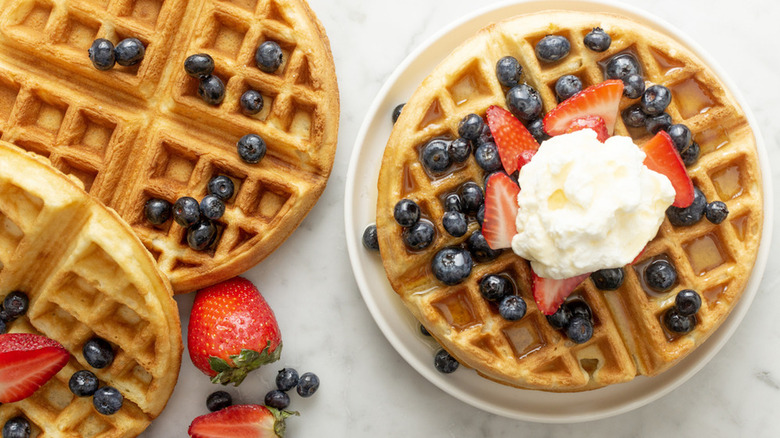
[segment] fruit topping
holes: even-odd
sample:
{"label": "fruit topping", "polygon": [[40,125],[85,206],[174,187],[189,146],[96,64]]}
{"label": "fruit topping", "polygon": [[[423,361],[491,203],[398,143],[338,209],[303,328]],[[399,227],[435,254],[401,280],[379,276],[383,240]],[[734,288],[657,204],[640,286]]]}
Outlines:
{"label": "fruit topping", "polygon": [[94,67],[99,70],[110,70],[115,64],[116,60],[114,46],[109,40],[101,38],[94,40],[91,46],[88,50],[89,59],[92,61]]}
{"label": "fruit topping", "polygon": [[200,78],[197,92],[203,101],[211,105],[219,105],[224,100],[225,94],[225,86],[222,80],[215,75],[207,75]]}
{"label": "fruit topping", "polygon": [[436,173],[440,173],[446,171],[449,167],[451,163],[448,150],[449,148],[449,142],[442,139],[433,139],[423,146],[420,152],[422,163],[429,172]]}
{"label": "fruit topping", "polygon": [[219,175],[210,179],[207,189],[208,190],[208,194],[218,196],[222,201],[227,201],[233,196],[235,188],[232,180],[228,177],[224,175]]}
{"label": "fruit topping", "polygon": [[641,108],[646,114],[651,116],[658,115],[664,112],[664,111],[671,102],[671,91],[665,86],[656,84],[648,87],[642,95],[639,103]]}
{"label": "fruit topping", "polygon": [[484,223],[485,210],[485,206],[486,205],[482,204],[479,209],[476,215],[476,219],[481,227],[482,227]]}
{"label": "fruit topping", "polygon": [[362,242],[365,248],[375,251],[379,251],[379,245],[378,240],[377,229],[376,224],[369,224],[365,229],[362,236]]}
{"label": "fruit topping", "polygon": [[264,399],[264,404],[268,407],[279,409],[284,409],[288,407],[290,403],[290,399],[289,395],[285,392],[284,392],[277,389],[269,391],[265,396]]}
{"label": "fruit topping", "polygon": [[689,316],[695,314],[700,309],[702,302],[700,295],[696,291],[689,289],[679,291],[675,298],[675,309],[683,316]]}
{"label": "fruit topping", "polygon": [[83,346],[82,351],[84,358],[89,365],[97,369],[101,369],[110,365],[114,359],[114,354],[113,347],[104,339],[97,337],[95,337],[88,340]]}
{"label": "fruit topping", "polygon": [[481,187],[473,181],[469,181],[462,184],[459,189],[459,194],[462,202],[463,212],[467,214],[475,214],[483,204],[484,200],[484,196]]}
{"label": "fruit topping", "polygon": [[646,125],[647,116],[641,109],[638,104],[636,104],[626,108],[622,112],[622,119],[625,125],[636,128],[643,127]]}
{"label": "fruit topping", "polygon": [[430,337],[431,335],[425,327],[421,324],[420,325],[420,332],[423,336]]}
{"label": "fruit topping", "polygon": [[597,27],[592,29],[589,33],[585,35],[584,40],[585,46],[594,51],[599,52],[604,52],[610,47],[611,43],[611,38],[601,27]]}
{"label": "fruit topping", "polygon": [[486,190],[485,211],[485,217],[482,230],[485,239],[491,249],[496,250],[511,247],[512,239],[517,232],[516,228],[517,204],[517,196],[520,190],[517,184],[504,173],[495,173],[488,181]]}
{"label": "fruit topping", "polygon": [[184,65],[185,72],[190,76],[197,78],[204,76],[211,75],[213,72],[215,65],[213,58],[207,54],[196,54],[188,56],[185,60]]}
{"label": "fruit topping", "polygon": [[146,218],[151,224],[160,225],[168,221],[171,215],[171,205],[167,200],[156,198],[151,198],[145,202],[144,213]]}
{"label": "fruit topping", "polygon": [[539,144],[521,122],[506,110],[497,106],[490,106],[487,110],[486,115],[488,123],[496,144],[501,162],[507,174],[511,174],[520,169],[521,165],[530,160],[539,147]]}
{"label": "fruit topping", "polygon": [[265,141],[259,136],[255,134],[245,134],[237,143],[237,151],[240,158],[245,162],[251,164],[256,164],[264,157],[267,151],[267,147]]}
{"label": "fruit topping", "polygon": [[232,396],[228,392],[224,391],[215,391],[206,398],[207,409],[211,412],[215,412],[223,409],[228,407],[232,405]]}
{"label": "fruit topping", "polygon": [[556,82],[555,87],[555,92],[560,102],[569,98],[582,90],[583,86],[581,79],[574,75],[568,74],[560,77]]}
{"label": "fruit topping", "polygon": [[553,328],[558,329],[565,329],[569,324],[572,314],[568,306],[562,305],[551,315],[547,315],[546,318],[548,322]]}
{"label": "fruit topping", "polygon": [[217,226],[210,220],[204,219],[194,224],[187,228],[187,243],[193,250],[202,251],[210,247],[216,239],[217,231]]}
{"label": "fruit topping", "polygon": [[701,219],[705,212],[707,201],[705,196],[698,187],[694,187],[694,197],[693,201],[689,206],[682,208],[671,206],[666,210],[666,215],[672,225],[677,226],[690,226],[695,224]]}
{"label": "fruit topping", "polygon": [[571,47],[570,42],[564,36],[556,35],[547,35],[538,42],[535,46],[535,52],[537,57],[541,60],[547,62],[554,62],[562,59],[569,54]]}
{"label": "fruit topping", "polygon": [[666,131],[669,135],[677,151],[681,152],[691,144],[692,138],[692,134],[690,130],[686,125],[682,124],[672,124]]}
{"label": "fruit topping", "polygon": [[[537,90],[526,84],[520,84],[508,90],[505,100],[507,107],[512,114],[519,119],[527,121],[537,118],[541,115],[543,107],[541,98]],[[494,130],[492,135],[496,136]]]}
{"label": "fruit topping", "polygon": [[274,73],[281,65],[283,61],[283,53],[279,44],[273,41],[264,41],[257,49],[255,53],[255,60],[256,64],[261,71],[268,73]]}
{"label": "fruit topping", "polygon": [[189,436],[195,438],[283,438],[285,433],[285,419],[293,415],[299,415],[298,413],[259,405],[234,405],[213,413],[203,415],[194,419],[188,429]]}
{"label": "fruit topping", "polygon": [[590,340],[593,334],[593,325],[589,320],[579,316],[573,316],[569,322],[569,324],[566,328],[566,333],[568,338],[575,343],[581,344]]}
{"label": "fruit topping", "polygon": [[603,118],[599,116],[589,116],[585,117],[579,118],[573,120],[566,132],[569,133],[584,129],[591,129],[596,132],[598,141],[603,142],[609,138],[609,134]]}
{"label": "fruit topping", "polygon": [[475,156],[475,160],[480,167],[487,173],[492,173],[502,168],[502,163],[498,149],[495,143],[491,142],[485,142],[476,149]]}
{"label": "fruit topping", "polygon": [[540,277],[533,273],[533,295],[539,309],[544,315],[550,315],[554,314],[563,302],[589,274],[585,274],[561,280]]}
{"label": "fruit topping", "polygon": [[29,298],[24,292],[18,291],[13,291],[4,297],[3,302],[3,309],[6,313],[8,319],[12,320],[26,314],[29,307]]}
{"label": "fruit topping", "polygon": [[212,382],[224,384],[233,383],[236,387],[241,383],[249,372],[265,364],[279,360],[282,345],[281,334],[273,312],[255,286],[244,278],[236,277],[206,288],[197,292],[190,317],[188,329],[188,347],[191,360],[196,367],[212,378]]}
{"label": "fruit topping", "polygon": [[543,118],[536,118],[536,119],[529,121],[526,126],[528,130],[537,142],[539,143],[550,138],[550,136],[545,132]]}
{"label": "fruit topping", "polygon": [[648,116],[645,121],[645,125],[647,132],[654,135],[660,131],[667,131],[671,125],[672,121],[671,117],[668,113],[664,112],[660,114],[653,116]]}
{"label": "fruit topping", "polygon": [[699,157],[700,153],[700,148],[697,142],[693,141],[685,150],[683,150],[680,154],[684,164],[688,166],[695,164]]}
{"label": "fruit topping", "polygon": [[623,95],[628,98],[633,99],[639,98],[644,93],[645,89],[645,82],[642,76],[638,74],[631,74],[623,78],[624,86]]}
{"label": "fruit topping", "polygon": [[394,217],[397,223],[403,227],[410,227],[418,222],[420,218],[420,208],[414,201],[407,199],[402,199],[394,206]]}
{"label": "fruit topping", "polygon": [[462,212],[462,204],[460,196],[456,193],[449,193],[445,198],[443,203],[445,212],[450,211]]}
{"label": "fruit topping", "polygon": [[458,211],[445,211],[442,217],[442,224],[445,230],[448,233],[454,237],[460,237],[466,234],[468,227],[468,223],[465,215]]}
{"label": "fruit topping", "polygon": [[392,123],[395,124],[400,116],[402,110],[405,105],[405,103],[400,103],[402,104],[399,104],[393,109],[391,117],[392,119]]}
{"label": "fruit topping", "polygon": [[641,75],[640,65],[634,55],[629,53],[624,53],[611,57],[606,66],[605,73],[606,79],[618,79],[622,80],[633,74]]}
{"label": "fruit topping", "polygon": [[527,310],[527,306],[524,300],[519,295],[509,295],[502,299],[498,307],[499,313],[501,317],[508,321],[517,321],[521,319],[525,316]]}
{"label": "fruit topping", "polygon": [[116,46],[114,50],[115,53],[116,63],[122,66],[132,66],[139,63],[143,58],[145,54],[145,48],[142,42],[136,38],[126,38],[120,41]]}
{"label": "fruit topping", "polygon": [[275,381],[277,389],[281,391],[288,391],[293,388],[297,386],[299,381],[299,377],[298,373],[295,369],[286,367],[278,371]]}
{"label": "fruit topping", "polygon": [[471,254],[467,251],[459,248],[450,247],[439,250],[432,259],[431,266],[433,272],[437,279],[443,283],[449,285],[459,284],[470,275],[473,265]]}
{"label": "fruit topping", "polygon": [[592,337],[593,331],[593,318],[591,309],[586,302],[580,299],[574,299],[564,303],[551,315],[546,316],[548,322],[553,328],[564,331],[569,339],[578,344],[586,342]]}
{"label": "fruit topping", "polygon": [[667,176],[675,190],[675,199],[672,205],[675,207],[687,207],[694,201],[694,189],[693,184],[677,151],[674,147],[671,137],[665,131],[661,131],[641,147],[646,156],[644,163],[649,169]]}
{"label": "fruit topping", "polygon": [[31,430],[29,422],[24,417],[18,416],[8,420],[4,425],[2,431],[2,438],[29,438],[31,435]]}
{"label": "fruit topping", "polygon": [[608,133],[612,134],[618,113],[618,107],[624,86],[622,80],[608,80],[597,84],[593,85],[578,93],[560,104],[545,115],[544,120],[545,131],[553,136],[565,133],[574,119],[590,116],[600,116],[605,122]]}
{"label": "fruit topping", "polygon": [[482,118],[478,114],[471,113],[464,117],[458,124],[458,135],[466,140],[475,141],[479,138],[484,122]]}
{"label": "fruit topping", "polygon": [[70,356],[67,350],[56,341],[40,335],[24,333],[0,334],[0,403],[12,403],[29,397],[65,366]]}
{"label": "fruit topping", "polygon": [[666,260],[660,259],[652,262],[645,268],[644,275],[646,284],[652,289],[659,292],[664,292],[673,287],[677,280],[677,272],[674,266]]}
{"label": "fruit topping", "polygon": [[98,412],[104,415],[112,415],[119,411],[123,404],[123,396],[117,389],[110,386],[105,386],[100,388],[94,393],[93,400],[93,405]]}
{"label": "fruit topping", "polygon": [[188,227],[200,220],[200,205],[193,197],[182,197],[177,200],[173,206],[173,217],[175,222],[183,227]]}
{"label": "fruit topping", "polygon": [[450,160],[458,163],[466,161],[471,155],[472,149],[471,142],[464,138],[460,137],[449,143],[448,148],[448,152]]}
{"label": "fruit topping", "polygon": [[705,209],[705,215],[708,221],[714,224],[720,224],[725,220],[728,215],[728,210],[727,206],[724,202],[720,201],[714,201],[709,203],[708,203]]}
{"label": "fruit topping", "polygon": [[508,56],[500,58],[496,65],[496,75],[498,80],[501,85],[507,88],[510,88],[518,85],[523,71],[522,67],[516,58]]}
{"label": "fruit topping", "polygon": [[433,224],[424,218],[410,227],[405,228],[402,235],[403,240],[407,247],[408,248],[414,250],[421,250],[429,246],[433,242],[435,235],[435,230]]}
{"label": "fruit topping", "polygon": [[479,289],[483,298],[494,303],[499,303],[507,296],[515,294],[515,286],[508,278],[501,275],[492,274],[488,274],[481,279],[479,283]]}
{"label": "fruit topping", "polygon": [[495,250],[490,247],[481,230],[475,230],[469,237],[467,240],[467,244],[470,252],[478,262],[486,262],[497,258],[502,252],[502,250]]}
{"label": "fruit topping", "polygon": [[668,330],[675,333],[684,334],[690,332],[696,324],[696,320],[694,315],[684,316],[679,313],[676,308],[671,308],[664,314],[663,321]]}
{"label": "fruit topping", "polygon": [[239,103],[240,103],[241,110],[244,115],[253,115],[258,113],[262,110],[264,105],[264,101],[261,93],[255,90],[247,90],[241,95]]}
{"label": "fruit topping", "polygon": [[614,268],[610,269],[602,269],[594,272],[589,276],[597,288],[601,290],[616,290],[621,286],[624,280],[624,272],[623,268]]}
{"label": "fruit topping", "polygon": [[460,364],[457,360],[444,349],[439,349],[435,355],[434,360],[434,365],[437,370],[442,373],[447,374],[452,373],[457,370]]}
{"label": "fruit topping", "polygon": [[296,387],[296,392],[302,397],[310,397],[319,389],[320,381],[317,375],[311,372],[306,372],[300,376],[299,380]]}
{"label": "fruit topping", "polygon": [[225,206],[222,200],[218,196],[214,195],[206,195],[202,200],[200,204],[200,210],[202,216],[208,219],[215,220],[221,218],[225,211]]}

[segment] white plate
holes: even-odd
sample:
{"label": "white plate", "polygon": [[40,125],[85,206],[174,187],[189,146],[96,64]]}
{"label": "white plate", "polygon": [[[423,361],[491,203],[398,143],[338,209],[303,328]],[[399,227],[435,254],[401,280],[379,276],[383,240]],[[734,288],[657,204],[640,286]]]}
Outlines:
{"label": "white plate", "polygon": [[[772,197],[767,156],[764,144],[752,115],[733,84],[699,46],[670,25],[640,10],[613,2],[575,1],[531,1],[508,3],[479,11],[451,25],[434,36],[409,56],[396,70],[379,92],[359,132],[348,170],[345,199],[345,217],[348,248],[355,277],[369,311],[388,340],[407,362],[432,383],[453,396],[478,408],[500,415],[523,420],[553,423],[588,421],[608,417],[635,409],[663,396],[684,382],[702,368],[728,340],[746,313],[756,293],[765,268],[771,236],[772,212]],[[388,282],[379,257],[362,246],[361,238],[364,227],[374,222],[377,195],[376,184],[384,148],[392,127],[390,114],[396,105],[405,101],[434,67],[466,37],[491,22],[519,14],[539,11],[553,8],[586,11],[614,12],[634,19],[673,36],[690,49],[712,68],[734,94],[747,115],[756,137],[763,179],[765,207],[763,233],[757,260],[743,297],[730,316],[709,340],[669,371],[653,378],[639,377],[630,382],[583,393],[560,394],[517,389],[498,384],[478,376],[473,370],[462,369],[452,375],[443,375],[433,368],[433,346],[419,334],[417,322],[406,309]]]}

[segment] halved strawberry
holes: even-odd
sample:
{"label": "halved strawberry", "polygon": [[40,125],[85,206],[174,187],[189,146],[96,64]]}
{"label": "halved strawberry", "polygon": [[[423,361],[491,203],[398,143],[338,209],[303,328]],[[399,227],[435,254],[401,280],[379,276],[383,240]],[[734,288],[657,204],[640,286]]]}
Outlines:
{"label": "halved strawberry", "polygon": [[694,191],[693,184],[687,173],[685,166],[668,133],[664,131],[659,131],[654,137],[640,148],[647,154],[644,163],[649,169],[664,175],[669,179],[676,192],[675,199],[672,205],[676,207],[684,208],[690,206],[694,199]]}
{"label": "halved strawberry", "polygon": [[539,145],[524,125],[508,111],[498,106],[490,106],[486,112],[487,122],[496,144],[503,167],[507,174],[512,174],[515,170],[519,170],[533,155],[538,150]]}
{"label": "halved strawberry", "polygon": [[573,119],[565,133],[569,133],[585,129],[591,129],[597,133],[597,139],[603,143],[610,136],[603,118],[600,116],[589,116]]}
{"label": "halved strawberry", "polygon": [[563,102],[546,114],[543,121],[545,130],[548,134],[553,136],[562,134],[567,132],[573,120],[589,116],[600,116],[604,121],[609,135],[613,134],[615,122],[618,116],[619,104],[624,86],[622,80],[609,80],[593,85],[581,91]]}
{"label": "halved strawberry", "polygon": [[0,334],[0,403],[11,403],[27,398],[48,381],[65,366],[69,359],[69,353],[60,343],[44,336],[26,333]]}
{"label": "halved strawberry", "polygon": [[532,272],[533,280],[533,295],[539,309],[544,315],[552,315],[581,282],[585,280],[590,274],[588,273],[573,277],[559,280],[540,277]]}
{"label": "halved strawberry", "polygon": [[487,181],[485,200],[485,212],[482,233],[491,249],[496,250],[510,247],[513,236],[517,233],[515,223],[518,210],[517,197],[520,190],[517,184],[504,173],[499,172],[492,175]]}
{"label": "halved strawberry", "polygon": [[218,411],[195,418],[188,429],[189,436],[195,438],[283,438],[285,431],[285,419],[292,415],[299,415],[298,412],[279,410],[260,405],[234,405]]}

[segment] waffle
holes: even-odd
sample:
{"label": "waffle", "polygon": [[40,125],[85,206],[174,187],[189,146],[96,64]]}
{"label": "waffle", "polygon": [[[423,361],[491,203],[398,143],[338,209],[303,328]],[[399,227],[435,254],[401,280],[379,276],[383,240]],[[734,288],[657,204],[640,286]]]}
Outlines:
{"label": "waffle", "polygon": [[[27,314],[10,323],[9,331],[41,334],[58,341],[72,354],[68,364],[33,395],[21,401],[0,406],[0,425],[19,414],[29,419],[34,437],[126,437],[139,435],[164,408],[176,384],[182,354],[181,331],[177,308],[168,282],[157,269],[152,258],[127,224],[43,160],[0,140],[0,297],[16,289],[26,292],[31,300]],[[123,407],[113,416],[100,415],[93,409],[91,397],[76,397],[69,391],[68,382],[73,373],[83,369],[94,372],[102,384],[116,387],[124,397]],[[94,335],[106,339],[114,346],[115,360],[104,369],[95,369],[87,364],[81,352],[83,344]]]}
{"label": "waffle", "polygon": [[[378,182],[377,226],[382,259],[389,281],[408,309],[454,357],[486,378],[517,387],[562,392],[587,390],[633,379],[637,375],[653,376],[667,369],[704,342],[723,322],[742,294],[756,258],[762,227],[762,185],[754,136],[741,108],[715,74],[697,57],[673,39],[639,23],[615,15],[564,11],[550,11],[515,17],[489,25],[442,60],[408,100],[392,132],[384,154]],[[446,246],[462,246],[479,224],[471,218],[466,236],[454,238],[442,228],[443,199],[468,180],[483,186],[484,172],[472,158],[441,175],[428,174],[419,160],[419,149],[433,137],[456,139],[458,122],[471,112],[483,115],[490,104],[506,107],[504,92],[495,75],[496,61],[507,54],[516,57],[524,68],[523,80],[540,92],[545,113],[556,106],[555,81],[564,74],[576,74],[586,87],[603,81],[606,61],[614,55],[628,50],[640,61],[646,83],[664,84],[674,95],[668,111],[674,122],[687,124],[701,148],[701,157],[687,172],[709,201],[724,200],[731,214],[720,226],[703,219],[691,227],[674,227],[666,219],[638,262],[625,268],[625,281],[618,291],[599,291],[589,278],[576,289],[571,299],[584,298],[594,313],[594,334],[588,342],[575,344],[562,332],[552,328],[536,306],[532,295],[529,264],[507,249],[495,260],[476,264],[469,278],[457,285],[447,287],[433,276],[430,266],[433,255]],[[478,281],[490,272],[510,275],[529,308],[525,317],[514,323],[501,318],[495,307],[480,296]],[[423,215],[435,223],[436,233],[432,244],[424,250],[410,251],[402,242],[402,229],[393,219],[393,206],[403,197],[417,202]],[[686,335],[673,334],[665,329],[660,319],[673,304],[676,292],[687,287],[700,292],[703,301],[694,330]],[[678,271],[678,281],[668,293],[657,294],[645,286],[642,271],[649,262],[661,257],[671,261]],[[547,34],[566,35],[572,46],[569,56],[555,63],[543,64],[534,55],[534,44]],[[598,53],[585,48],[582,37],[598,25],[613,38],[608,51]],[[616,135],[630,135],[640,146],[651,137],[645,129],[628,128],[618,117]],[[637,101],[623,97],[621,110]]]}
{"label": "waffle", "polygon": [[[176,293],[195,290],[239,274],[265,258],[291,234],[316,201],[327,183],[335,152],[339,115],[338,90],[329,42],[319,21],[303,0],[0,0],[0,138],[49,158],[55,167],[82,180],[88,192],[115,210],[132,226],[170,280]],[[226,203],[226,213],[217,222],[217,242],[205,251],[194,251],[187,245],[185,229],[169,221],[160,227],[149,224],[144,217],[144,203],[152,197],[174,202],[183,195],[203,199],[210,177],[227,174],[236,185],[236,195]],[[142,63],[99,72],[91,63],[86,52],[96,38],[106,38],[115,43],[124,38],[137,37],[147,48]],[[218,106],[207,105],[197,94],[198,80],[187,75],[182,65],[187,55],[206,53],[215,59],[215,73],[227,86],[224,101]],[[254,50],[265,40],[275,40],[283,50],[284,62],[275,74],[264,73],[255,65]],[[245,164],[236,153],[236,142],[249,132],[262,136],[269,149],[260,164]],[[250,88],[263,94],[264,109],[252,117],[240,113],[239,97]]]}

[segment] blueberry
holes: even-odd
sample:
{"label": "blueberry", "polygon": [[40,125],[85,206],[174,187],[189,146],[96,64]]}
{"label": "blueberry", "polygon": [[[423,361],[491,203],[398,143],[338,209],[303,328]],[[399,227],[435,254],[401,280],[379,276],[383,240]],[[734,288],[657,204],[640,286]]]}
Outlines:
{"label": "blueberry", "polygon": [[25,314],[29,307],[29,298],[24,292],[18,291],[14,291],[5,296],[3,303],[3,308],[7,314],[7,318],[14,319]]}
{"label": "blueberry", "polygon": [[689,316],[695,314],[700,309],[702,302],[700,295],[696,291],[689,289],[684,289],[677,293],[675,300],[675,308],[680,315],[685,316]]}
{"label": "blueberry", "polygon": [[475,142],[480,136],[484,122],[482,118],[478,114],[471,113],[464,117],[458,124],[458,133],[461,137]]}
{"label": "blueberry", "polygon": [[516,58],[509,56],[507,56],[500,58],[496,65],[496,75],[499,82],[502,86],[509,88],[518,85],[522,74],[522,67]]}
{"label": "blueberry", "polygon": [[540,117],[542,110],[542,102],[539,93],[532,87],[526,84],[521,84],[510,89],[506,95],[506,103],[508,108],[512,114],[519,119],[528,121]]}
{"label": "blueberry", "polygon": [[200,204],[200,210],[202,216],[208,219],[215,220],[221,218],[225,211],[225,206],[222,200],[218,196],[214,195],[206,195],[202,200]]}
{"label": "blueberry", "polygon": [[113,45],[108,39],[99,38],[94,41],[88,51],[89,58],[92,62],[94,67],[99,70],[109,70],[115,65],[116,59]]}
{"label": "blueberry", "polygon": [[198,90],[198,94],[205,103],[212,105],[219,105],[224,100],[225,94],[225,86],[222,80],[218,77],[214,75],[208,75],[200,78]]}
{"label": "blueberry", "polygon": [[405,103],[400,103],[402,104],[399,104],[393,109],[392,114],[392,120],[393,124],[395,124],[400,116],[402,110],[405,105]]}
{"label": "blueberry", "polygon": [[450,193],[445,197],[444,202],[444,211],[451,211],[462,212],[462,205],[460,196],[456,193]]}
{"label": "blueberry", "polygon": [[75,396],[82,397],[92,396],[97,390],[99,385],[99,381],[95,374],[87,370],[79,370],[72,375],[68,384],[70,390]]}
{"label": "blueberry", "polygon": [[502,251],[500,250],[494,250],[490,248],[485,238],[480,230],[475,230],[469,237],[467,242],[468,244],[469,250],[474,257],[478,262],[484,262],[492,260],[499,256]]}
{"label": "blueberry", "polygon": [[672,140],[674,145],[678,152],[682,153],[690,144],[692,140],[692,134],[690,130],[686,125],[680,124],[673,124],[667,129],[667,133],[668,133]]}
{"label": "blueberry", "polygon": [[532,135],[538,143],[540,143],[550,138],[544,129],[543,118],[536,118],[527,123],[527,129]]}
{"label": "blueberry", "polygon": [[289,395],[285,392],[281,391],[277,389],[278,390],[272,390],[267,393],[264,398],[264,403],[266,406],[281,410],[282,410],[288,407],[290,403]]}
{"label": "blueberry", "polygon": [[468,223],[466,217],[463,213],[456,211],[446,211],[442,217],[442,224],[445,230],[448,233],[454,237],[460,237],[466,234],[468,227]]}
{"label": "blueberry", "polygon": [[630,99],[635,99],[641,97],[645,90],[645,82],[642,76],[638,74],[631,74],[623,78],[624,87],[623,92],[624,96]]}
{"label": "blueberry", "polygon": [[215,65],[213,58],[207,54],[196,54],[186,57],[184,64],[184,68],[187,74],[196,78],[209,75],[213,72]]}
{"label": "blueberry", "polygon": [[114,352],[112,346],[104,339],[98,337],[94,337],[87,341],[83,346],[82,351],[84,358],[89,365],[97,369],[101,369],[110,365],[114,359]]}
{"label": "blueberry", "polygon": [[607,64],[605,73],[607,79],[624,79],[631,75],[636,74],[641,75],[641,72],[639,63],[633,55],[629,53],[624,53],[611,57]]}
{"label": "blueberry", "polygon": [[264,41],[257,49],[255,53],[255,60],[258,67],[261,71],[268,73],[274,73],[281,65],[283,61],[283,53],[278,43],[271,41]]}
{"label": "blueberry", "polygon": [[502,165],[497,147],[492,141],[481,145],[476,149],[475,159],[477,163],[485,172],[490,173],[502,169]]}
{"label": "blueberry", "polygon": [[420,218],[420,208],[414,201],[407,199],[402,199],[394,206],[394,217],[397,223],[403,227],[410,227],[418,222]]}
{"label": "blueberry", "polygon": [[469,213],[473,214],[477,212],[484,201],[484,196],[482,190],[479,185],[471,181],[469,181],[461,185],[459,189],[459,194],[462,201],[462,205],[465,213]]}
{"label": "blueberry", "polygon": [[237,150],[238,154],[243,161],[250,164],[256,164],[264,157],[267,151],[267,147],[265,141],[259,136],[255,134],[245,134],[237,143]]}
{"label": "blueberry", "polygon": [[689,146],[680,153],[683,162],[686,166],[690,166],[696,163],[700,155],[700,148],[697,142],[693,141]]}
{"label": "blueberry", "polygon": [[624,272],[622,268],[614,268],[612,269],[604,269],[593,272],[590,277],[598,289],[605,290],[616,290],[622,285],[624,278]]}
{"label": "blueberry", "polygon": [[564,329],[568,326],[570,321],[572,317],[572,314],[568,307],[562,304],[553,315],[547,315],[546,318],[548,322],[553,328],[558,329]]}
{"label": "blueberry", "polygon": [[206,401],[207,409],[211,412],[215,412],[223,409],[232,405],[232,396],[228,392],[224,391],[215,391],[208,396]]}
{"label": "blueberry", "polygon": [[187,230],[187,241],[189,246],[194,250],[201,251],[206,249],[214,242],[217,233],[217,229],[214,223],[209,220],[202,220],[192,225]]}
{"label": "blueberry", "polygon": [[662,259],[654,261],[647,266],[644,273],[645,281],[648,286],[653,289],[660,292],[664,292],[670,289],[675,283],[677,279],[677,272],[673,265],[667,261]]}
{"label": "blueberry", "polygon": [[665,112],[658,115],[650,116],[646,119],[645,126],[648,132],[654,135],[661,130],[665,131],[671,126],[672,122],[671,116]]}
{"label": "blueberry", "polygon": [[420,328],[420,333],[424,336],[430,337],[431,335],[429,331],[421,324],[420,323],[419,330]]}
{"label": "blueberry", "polygon": [[200,218],[200,207],[198,201],[191,197],[180,197],[175,203],[172,210],[174,221],[178,224],[184,227],[187,227],[197,222]]}
{"label": "blueberry", "polygon": [[525,315],[527,310],[527,306],[524,300],[519,295],[510,295],[505,297],[500,303],[498,308],[500,316],[508,321],[516,321],[522,319]]}
{"label": "blueberry", "polygon": [[480,227],[483,226],[485,211],[485,207],[484,203],[480,205],[479,209],[476,215],[476,219],[479,223]]}
{"label": "blueberry", "polygon": [[569,54],[571,47],[570,43],[567,38],[559,35],[547,35],[538,42],[535,47],[536,56],[541,60],[547,62],[554,62],[562,59]]}
{"label": "blueberry", "polygon": [[575,343],[580,344],[584,343],[591,339],[593,332],[593,325],[588,319],[578,316],[573,316],[566,329],[567,337]]}
{"label": "blueberry", "polygon": [[485,143],[489,142],[493,142],[493,137],[489,127],[487,123],[486,122],[483,126],[482,131],[479,138],[478,139],[475,144],[477,147]]}
{"label": "blueberry", "polygon": [[21,416],[17,416],[8,420],[4,425],[2,431],[2,438],[29,438],[31,434],[31,429],[28,420]]}
{"label": "blueberry", "polygon": [[564,304],[565,307],[567,307],[571,314],[571,317],[574,318],[578,317],[583,318],[589,321],[592,321],[592,312],[590,307],[584,300],[580,299],[575,299],[569,301]]}
{"label": "blueberry", "polygon": [[253,115],[258,113],[262,110],[264,105],[264,101],[261,93],[255,90],[246,90],[240,98],[240,104],[241,110],[244,115]]}
{"label": "blueberry", "polygon": [[114,50],[115,53],[116,63],[122,66],[131,66],[139,63],[143,59],[145,52],[145,48],[142,42],[136,38],[131,38],[122,39],[116,46]]}
{"label": "blueberry", "polygon": [[434,360],[434,365],[437,370],[442,373],[448,374],[453,372],[459,368],[459,362],[444,349],[440,349],[435,355]]}
{"label": "blueberry", "polygon": [[93,396],[93,404],[96,410],[103,415],[111,415],[117,412],[121,409],[123,402],[123,395],[116,389],[110,386],[106,386],[98,389]]}
{"label": "blueberry", "polygon": [[469,252],[459,248],[449,247],[437,252],[433,258],[431,264],[432,270],[436,278],[440,281],[448,285],[454,285],[459,283],[466,279],[470,274],[473,266],[473,262]]}
{"label": "blueberry", "polygon": [[5,320],[0,318],[0,334],[5,334],[7,331],[7,324]]}
{"label": "blueberry", "polygon": [[[723,222],[727,217],[729,212],[727,206],[724,202],[720,201],[714,201],[707,204],[705,208],[705,216],[707,220],[714,224],[719,224]],[[6,305],[6,309],[8,308]]]}
{"label": "blueberry", "polygon": [[293,388],[298,385],[299,377],[298,373],[295,369],[291,368],[284,368],[278,371],[275,382],[277,388],[281,391],[287,391]]}
{"label": "blueberry", "polygon": [[320,383],[319,379],[314,373],[308,372],[301,375],[298,383],[296,389],[297,393],[302,397],[310,397],[316,392],[319,387]]}
{"label": "blueberry", "polygon": [[172,206],[168,201],[157,198],[151,198],[145,202],[144,211],[147,221],[155,225],[160,225],[166,222],[170,218]]}
{"label": "blueberry", "polygon": [[694,186],[694,200],[690,206],[682,208],[671,206],[667,208],[666,215],[672,225],[677,226],[691,226],[698,222],[702,217],[706,208],[707,202],[706,198],[699,188]]}
{"label": "blueberry", "polygon": [[449,145],[447,141],[440,139],[433,139],[426,144],[421,150],[421,161],[428,171],[435,173],[443,172],[448,169],[451,163],[448,150],[449,149]]}
{"label": "blueberry", "polygon": [[555,91],[560,101],[566,100],[582,90],[583,86],[582,82],[579,77],[569,74],[560,77],[556,82],[555,87]]}
{"label": "blueberry", "polygon": [[471,154],[472,151],[471,142],[464,138],[460,137],[448,144],[448,153],[450,158],[452,162],[458,162],[458,163],[466,161]]}
{"label": "blueberry", "polygon": [[638,128],[646,126],[647,116],[641,109],[640,105],[632,105],[623,110],[621,114],[624,124],[630,127]]}
{"label": "blueberry", "polygon": [[664,112],[671,101],[671,91],[665,86],[656,84],[647,88],[641,97],[640,102],[639,102],[642,109],[645,113],[651,116],[658,115]]}
{"label": "blueberry", "polygon": [[210,179],[207,188],[208,194],[217,196],[219,198],[224,201],[230,200],[234,193],[234,185],[232,180],[228,177],[224,175],[219,175]]}
{"label": "blueberry", "polygon": [[503,276],[494,274],[489,274],[482,278],[479,283],[479,289],[482,296],[485,299],[492,302],[499,303],[507,296],[515,294],[515,288],[512,282],[507,278]]}
{"label": "blueberry", "polygon": [[610,47],[611,43],[611,38],[604,30],[598,27],[592,29],[589,33],[585,35],[584,40],[585,46],[594,51],[599,52],[604,52]]}
{"label": "blueberry", "polygon": [[369,224],[365,229],[362,236],[362,242],[365,247],[370,250],[379,251],[379,245],[376,224]]}
{"label": "blueberry", "polygon": [[403,240],[407,247],[408,248],[414,250],[421,250],[428,247],[433,241],[435,237],[435,230],[433,225],[429,220],[422,219],[410,227],[404,229],[403,234]]}
{"label": "blueberry", "polygon": [[663,321],[668,330],[675,333],[684,334],[690,332],[696,324],[696,320],[694,315],[682,316],[676,308],[671,308],[664,314]]}

